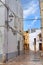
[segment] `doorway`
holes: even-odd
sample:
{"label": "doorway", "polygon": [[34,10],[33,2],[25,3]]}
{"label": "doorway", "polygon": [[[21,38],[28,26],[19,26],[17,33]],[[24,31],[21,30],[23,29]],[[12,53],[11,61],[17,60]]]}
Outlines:
{"label": "doorway", "polygon": [[18,50],[18,55],[20,55],[20,41],[18,41],[18,48],[17,46]]}
{"label": "doorway", "polygon": [[36,53],[36,38],[34,38],[34,50]]}
{"label": "doorway", "polygon": [[39,43],[39,50],[42,50],[42,43]]}

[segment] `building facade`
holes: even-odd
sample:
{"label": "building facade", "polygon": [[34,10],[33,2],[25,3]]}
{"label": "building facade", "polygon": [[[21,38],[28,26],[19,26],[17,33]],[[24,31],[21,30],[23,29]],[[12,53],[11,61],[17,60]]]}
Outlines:
{"label": "building facade", "polygon": [[41,31],[40,29],[35,29],[34,33],[32,30],[29,34],[29,46],[30,50],[34,51],[37,52],[35,51],[40,51],[39,46],[40,42],[42,45],[42,40],[41,42],[38,35],[42,32]]}
{"label": "building facade", "polygon": [[29,50],[29,31],[24,31],[24,35],[23,33],[24,37],[24,41],[23,39],[24,43],[24,50]]}
{"label": "building facade", "polygon": [[41,25],[42,37],[42,51],[43,49],[43,0],[40,0],[40,7],[41,19]]}
{"label": "building facade", "polygon": [[[20,3],[20,0],[2,0],[2,3],[0,0],[0,60],[2,60],[2,58],[5,59],[12,59],[16,56],[21,54],[23,49],[23,37],[21,33],[22,33],[23,29],[23,20],[20,18],[23,18],[23,11],[22,7]],[[4,4],[2,4],[3,1]],[[5,4],[7,5],[4,5]]]}
{"label": "building facade", "polygon": [[42,37],[41,33],[39,34],[38,34],[39,46],[39,50],[42,51]]}

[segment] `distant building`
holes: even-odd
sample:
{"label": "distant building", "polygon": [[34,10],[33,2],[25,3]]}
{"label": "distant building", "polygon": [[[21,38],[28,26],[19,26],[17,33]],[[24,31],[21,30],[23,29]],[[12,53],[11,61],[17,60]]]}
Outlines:
{"label": "distant building", "polygon": [[[29,46],[30,50],[35,51],[40,51],[39,44],[41,43],[42,45],[42,41],[40,41],[41,37],[39,40],[39,35],[41,32],[41,30],[40,29],[36,29],[34,33],[33,31],[32,34],[30,31],[29,36]],[[42,48],[42,47],[41,46],[41,48]]]}
{"label": "distant building", "polygon": [[37,32],[35,31],[40,29],[37,28],[32,28],[34,29],[30,29],[30,33],[32,33]]}
{"label": "distant building", "polygon": [[[9,7],[8,9],[1,3],[1,1],[0,1],[0,62],[4,58],[4,59],[9,60],[9,59],[13,59],[14,57],[19,55],[22,54],[22,50],[23,50],[23,37],[22,34],[19,33],[22,33],[23,30],[23,20],[21,18],[23,18],[23,10],[21,4],[20,4],[20,0],[2,0],[3,3],[5,3]],[[9,9],[9,8],[11,8]],[[13,13],[13,12],[15,12]],[[15,15],[14,14],[15,13]],[[9,25],[8,24],[9,24]],[[7,27],[8,26],[8,27]]]}
{"label": "distant building", "polygon": [[29,50],[29,31],[24,31],[24,35],[23,33],[24,37],[24,41],[23,39],[24,43],[24,50]]}
{"label": "distant building", "polygon": [[37,30],[35,29],[31,29],[31,33],[35,32]]}

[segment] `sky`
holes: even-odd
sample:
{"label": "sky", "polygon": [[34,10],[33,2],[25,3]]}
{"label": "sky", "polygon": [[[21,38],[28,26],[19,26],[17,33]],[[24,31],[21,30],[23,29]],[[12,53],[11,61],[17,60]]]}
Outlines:
{"label": "sky", "polygon": [[[23,15],[24,21],[23,19],[24,29],[25,31],[29,29],[36,28],[40,28],[41,25],[40,20],[36,20],[39,19],[40,19],[40,9],[39,4],[39,0],[21,0],[21,2],[23,10]],[[36,19],[34,20],[29,20],[31,19]]]}

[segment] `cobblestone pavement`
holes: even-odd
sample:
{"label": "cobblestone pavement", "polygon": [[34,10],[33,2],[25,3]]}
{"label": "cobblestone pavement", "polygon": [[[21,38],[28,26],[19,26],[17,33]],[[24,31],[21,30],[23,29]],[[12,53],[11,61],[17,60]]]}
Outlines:
{"label": "cobblestone pavement", "polygon": [[35,52],[29,52],[25,54],[24,54],[20,56],[19,56],[12,61],[5,64],[0,64],[1,65],[43,65],[43,57],[41,57],[39,52],[33,53]]}

